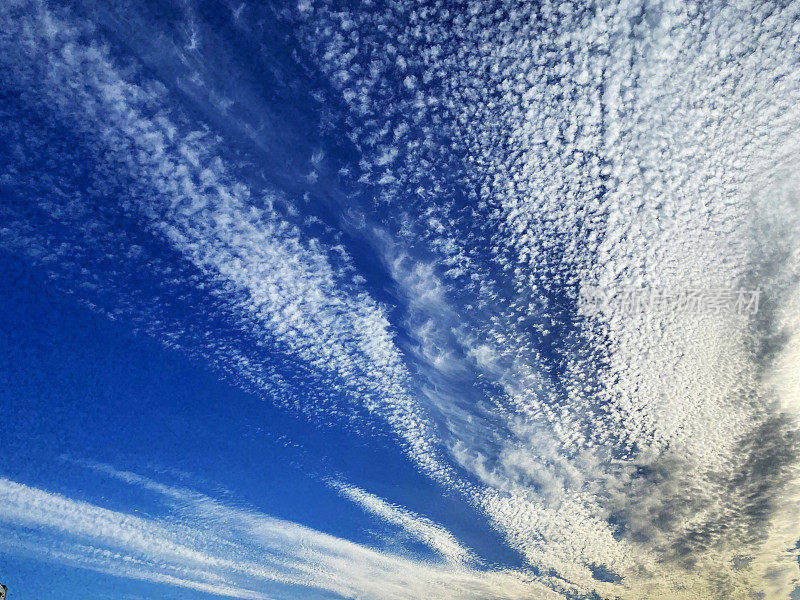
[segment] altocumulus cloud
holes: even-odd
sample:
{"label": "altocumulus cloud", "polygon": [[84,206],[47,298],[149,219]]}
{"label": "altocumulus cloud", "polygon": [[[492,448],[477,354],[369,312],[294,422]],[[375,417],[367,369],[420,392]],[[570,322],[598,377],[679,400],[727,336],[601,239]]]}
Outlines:
{"label": "altocumulus cloud", "polygon": [[[172,500],[181,517],[145,520],[2,479],[0,516],[8,527],[36,527],[35,533],[12,530],[5,545],[100,571],[247,598],[291,596],[291,586],[308,586],[350,598],[502,598],[587,596],[594,593],[625,598],[786,598],[798,581],[798,336],[800,332],[797,153],[800,118],[800,2],[708,2],[374,3],[342,8],[311,0],[283,12],[302,48],[329,83],[321,94],[341,110],[356,157],[340,173],[362,220],[343,218],[340,227],[374,249],[394,284],[395,312],[378,303],[345,250],[312,237],[281,205],[280,194],[243,176],[213,132],[193,125],[164,86],[116,59],[87,22],[39,3],[12,1],[0,8],[3,75],[24,101],[79,132],[99,159],[94,176],[99,187],[128,186],[118,209],[194,269],[179,285],[215,290],[200,312],[228,319],[224,334],[201,319],[191,326],[144,308],[134,284],[92,275],[89,257],[123,246],[134,268],[146,269],[169,291],[178,276],[146,248],[97,219],[95,189],[72,189],[67,175],[48,165],[42,181],[29,182],[21,166],[3,175],[9,189],[50,189],[37,205],[43,219],[62,228],[60,241],[42,233],[30,214],[9,209],[3,245],[46,267],[111,317],[132,319],[166,344],[198,351],[238,382],[319,419],[341,412],[340,395],[390,426],[420,471],[479,510],[527,564],[523,571],[479,569],[477,557],[441,525],[352,484],[333,482],[335,489],[370,513],[414,536],[447,560],[431,565],[395,556],[129,474],[107,472]],[[764,305],[756,316],[702,312],[579,315],[576,292],[585,285],[624,289],[762,289]],[[244,342],[252,339],[299,361],[326,394],[297,395],[294,384]],[[28,129],[3,124],[16,164],[54,152],[45,146],[54,124]],[[329,151],[313,153],[314,183]],[[202,38],[192,35],[191,50],[202,51]],[[255,19],[249,5],[236,19]]]}

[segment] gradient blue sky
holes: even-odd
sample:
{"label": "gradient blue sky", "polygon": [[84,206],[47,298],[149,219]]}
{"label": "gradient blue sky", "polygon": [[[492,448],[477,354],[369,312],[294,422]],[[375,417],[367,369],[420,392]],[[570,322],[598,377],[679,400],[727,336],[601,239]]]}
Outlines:
{"label": "gradient blue sky", "polygon": [[[9,600],[48,600],[78,589],[81,598],[411,599],[788,598],[798,586],[800,265],[797,152],[800,148],[800,2],[329,2],[265,3],[216,1],[84,2],[9,0],[0,7],[0,498],[0,580],[10,587]],[[588,288],[609,295],[635,288],[662,292],[759,290],[762,299],[756,315],[720,310],[585,313],[579,300]]]}

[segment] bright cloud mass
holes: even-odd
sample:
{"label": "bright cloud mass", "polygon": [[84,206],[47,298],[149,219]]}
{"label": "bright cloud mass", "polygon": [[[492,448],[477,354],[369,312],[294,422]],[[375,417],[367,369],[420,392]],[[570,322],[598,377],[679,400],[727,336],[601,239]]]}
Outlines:
{"label": "bright cloud mass", "polygon": [[0,335],[0,580],[11,600],[187,598],[412,600],[791,599],[800,590],[800,1],[431,1],[301,2],[8,0],[0,5]]}

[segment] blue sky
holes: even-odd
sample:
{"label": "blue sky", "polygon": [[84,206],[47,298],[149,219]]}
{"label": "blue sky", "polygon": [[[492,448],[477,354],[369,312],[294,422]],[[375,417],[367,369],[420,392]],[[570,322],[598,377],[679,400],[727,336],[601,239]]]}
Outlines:
{"label": "blue sky", "polygon": [[[0,214],[0,577],[12,600],[56,598],[75,588],[83,598],[405,599],[788,598],[798,584],[800,429],[797,424],[800,292],[798,169],[800,3],[744,2],[349,2],[44,2],[11,0],[0,6]],[[708,303],[681,309],[663,304],[632,312],[611,301],[632,292],[676,299],[699,293]],[[758,291],[758,311],[732,311],[712,300]],[[587,292],[610,303],[586,312]]]}

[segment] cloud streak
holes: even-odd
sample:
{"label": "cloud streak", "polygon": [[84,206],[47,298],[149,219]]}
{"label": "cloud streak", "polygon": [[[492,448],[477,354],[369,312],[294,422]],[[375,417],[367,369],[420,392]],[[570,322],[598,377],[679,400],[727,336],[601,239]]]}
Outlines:
{"label": "cloud streak", "polygon": [[[796,171],[799,115],[800,3],[544,2],[524,6],[503,2],[415,5],[396,1],[338,10],[323,2],[302,2],[290,16],[300,43],[330,84],[331,106],[345,105],[344,121],[357,158],[339,173],[359,205],[338,225],[375,250],[395,287],[393,308],[376,301],[341,240],[313,235],[297,204],[266,185],[230,156],[215,131],[194,125],[168,87],[135,69],[125,69],[107,46],[90,42],[92,26],[42,4],[15,0],[0,9],[10,27],[0,34],[4,74],[21,96],[19,117],[31,106],[53,121],[28,129],[5,125],[20,164],[3,179],[21,199],[34,192],[42,196],[36,208],[61,237],[45,234],[22,208],[6,224],[3,245],[76,280],[90,302],[102,307],[120,294],[101,273],[91,273],[92,257],[124,250],[137,269],[150,270],[169,298],[175,281],[204,298],[199,324],[158,316],[131,282],[113,317],[137,316],[166,344],[198,346],[221,371],[320,420],[355,406],[354,429],[376,418],[389,426],[420,470],[482,510],[489,522],[529,564],[526,574],[468,569],[474,556],[441,526],[357,487],[336,482],[339,492],[385,522],[401,528],[452,562],[450,566],[422,565],[127,474],[123,479],[170,498],[195,521],[210,515],[235,535],[132,518],[5,480],[3,518],[15,526],[36,525],[91,544],[89,550],[66,544],[59,555],[95,568],[123,569],[105,553],[118,546],[129,572],[189,587],[213,585],[233,594],[266,594],[266,583],[311,586],[347,597],[521,597],[527,594],[683,598],[786,597],[800,577],[797,566],[798,390],[798,205]],[[578,315],[575,304],[579,287],[668,289],[761,287],[768,302],[753,320],[725,314]],[[53,166],[33,185],[27,175],[54,153],[48,142],[63,123],[90,148],[99,193],[79,188]],[[113,215],[135,222],[142,245],[97,217],[106,192],[127,189]],[[312,184],[331,150],[314,150]],[[174,253],[176,265],[154,259],[162,245]],[[45,542],[19,538],[20,547],[44,549]],[[297,364],[313,386],[287,375]]]}
{"label": "cloud streak", "polygon": [[[319,597],[319,591],[345,598],[402,599],[424,596],[437,599],[462,598],[489,598],[554,597],[519,571],[484,571],[424,562],[379,551],[248,509],[234,508],[193,490],[168,486],[130,472],[120,472],[104,465],[91,465],[96,470],[157,494],[171,509],[166,515],[148,518],[114,511],[5,479],[0,479],[0,524],[14,529],[0,541],[3,549],[21,551],[41,559],[83,567],[110,574],[245,599]],[[406,526],[410,513],[394,506],[395,514],[403,514]],[[447,533],[437,528],[437,536],[442,539]]]}
{"label": "cloud streak", "polygon": [[450,562],[458,564],[471,562],[475,561],[475,556],[470,550],[464,547],[446,530],[432,521],[413,512],[394,505],[379,497],[357,487],[338,481],[334,481],[330,484],[343,496],[359,505],[363,510],[376,516],[387,523],[401,527],[407,533],[437,552]]}

